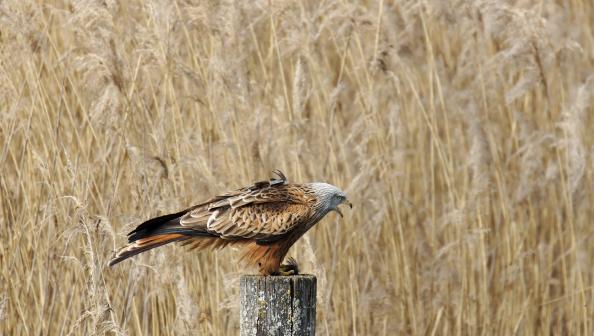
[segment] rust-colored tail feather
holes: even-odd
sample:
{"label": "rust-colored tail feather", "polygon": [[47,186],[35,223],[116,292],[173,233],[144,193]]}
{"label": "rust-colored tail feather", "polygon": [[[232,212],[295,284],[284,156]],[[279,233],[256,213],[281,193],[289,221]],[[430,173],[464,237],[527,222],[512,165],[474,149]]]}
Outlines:
{"label": "rust-colored tail feather", "polygon": [[108,264],[112,266],[126,259],[148,250],[174,242],[186,241],[192,238],[192,240],[202,238],[207,239],[220,237],[215,234],[202,229],[186,227],[180,224],[180,218],[192,208],[180,212],[166,215],[150,219],[141,224],[128,234],[128,244],[117,252],[115,256]]}
{"label": "rust-colored tail feather", "polygon": [[188,251],[197,250],[205,250],[209,249],[216,250],[221,248],[229,244],[233,243],[233,241],[226,240],[216,237],[217,238],[194,237],[180,244],[186,246]]}
{"label": "rust-colored tail feather", "polygon": [[163,245],[173,242],[181,241],[191,238],[182,234],[177,234],[173,233],[171,234],[164,234],[156,235],[136,240],[118,251],[113,259],[109,262],[109,266],[112,266],[126,259],[138,254]]}

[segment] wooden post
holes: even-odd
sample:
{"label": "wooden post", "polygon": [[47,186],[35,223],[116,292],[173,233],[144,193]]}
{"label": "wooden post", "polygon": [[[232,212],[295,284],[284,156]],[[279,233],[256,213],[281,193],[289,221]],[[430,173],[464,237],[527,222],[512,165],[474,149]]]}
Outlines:
{"label": "wooden post", "polygon": [[240,336],[282,335],[315,336],[316,302],[316,277],[312,275],[276,276],[245,275],[241,277],[240,290]]}

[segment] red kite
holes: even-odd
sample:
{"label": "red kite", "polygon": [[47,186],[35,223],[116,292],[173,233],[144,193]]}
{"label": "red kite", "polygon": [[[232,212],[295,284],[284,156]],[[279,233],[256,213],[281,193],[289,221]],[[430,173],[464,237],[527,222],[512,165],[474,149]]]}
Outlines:
{"label": "red kite", "polygon": [[231,244],[243,249],[243,258],[258,267],[262,275],[286,275],[298,273],[298,267],[294,261],[286,265],[280,265],[291,246],[312,227],[331,211],[335,211],[343,216],[338,206],[344,203],[352,207],[344,192],[332,185],[325,183],[315,183],[295,184],[289,183],[282,172],[274,171],[278,178],[255,183],[251,186],[229,192],[179,212],[162,216],[148,220],[128,234],[128,245],[122,248],[110,262],[111,266],[135,255],[172,242],[181,242],[193,249],[221,248]]}

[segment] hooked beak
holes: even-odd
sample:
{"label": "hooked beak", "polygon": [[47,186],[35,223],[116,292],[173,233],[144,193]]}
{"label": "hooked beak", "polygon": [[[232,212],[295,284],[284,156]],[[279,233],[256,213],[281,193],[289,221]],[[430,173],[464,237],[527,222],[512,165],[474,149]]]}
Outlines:
{"label": "hooked beak", "polygon": [[[353,206],[351,202],[347,200],[345,200],[341,203],[347,205],[352,209]],[[334,210],[335,211],[342,217],[344,217],[343,213],[341,211],[337,206]]]}
{"label": "hooked beak", "polygon": [[346,200],[342,203],[348,205],[351,210],[353,208],[353,204],[348,200]]}

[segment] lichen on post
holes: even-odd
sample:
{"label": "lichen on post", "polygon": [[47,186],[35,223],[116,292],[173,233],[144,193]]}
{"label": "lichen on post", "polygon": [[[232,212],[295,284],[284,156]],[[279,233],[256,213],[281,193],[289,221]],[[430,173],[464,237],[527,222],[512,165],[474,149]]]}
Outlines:
{"label": "lichen on post", "polygon": [[316,301],[316,278],[312,275],[276,276],[245,275],[241,277],[240,310],[240,336],[282,335],[311,336],[315,335]]}

